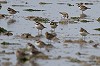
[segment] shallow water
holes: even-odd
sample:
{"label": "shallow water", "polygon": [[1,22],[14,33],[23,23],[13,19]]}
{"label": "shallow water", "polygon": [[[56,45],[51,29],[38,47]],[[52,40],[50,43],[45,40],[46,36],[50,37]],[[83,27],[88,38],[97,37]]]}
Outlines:
{"label": "shallow water", "polygon": [[[50,20],[54,20],[58,22],[60,21],[62,16],[59,12],[68,12],[69,16],[69,20],[71,16],[72,17],[76,17],[80,16],[81,12],[77,6],[76,2],[77,3],[81,2],[88,3],[93,3],[93,5],[85,5],[90,8],[92,8],[83,12],[87,15],[87,19],[94,22],[81,23],[83,22],[74,23],[70,23],[66,25],[67,24],[57,24],[59,25],[56,29],[57,36],[60,40],[60,43],[56,42],[54,43],[53,41],[52,43],[56,48],[53,49],[49,52],[44,51],[46,50],[40,50],[43,52],[48,55],[50,55],[54,58],[59,56],[64,57],[69,57],[69,56],[73,58],[77,58],[84,61],[88,61],[91,55],[100,56],[100,54],[99,52],[100,46],[98,46],[99,48],[96,48],[92,47],[93,44],[88,44],[84,47],[82,48],[80,48],[80,44],[74,43],[67,43],[68,45],[69,46],[65,47],[63,42],[65,39],[68,40],[77,40],[81,38],[81,36],[79,33],[80,28],[82,27],[87,30],[90,34],[100,34],[100,32],[92,29],[99,28],[100,24],[100,23],[95,20],[99,17],[100,17],[99,9],[98,9],[100,6],[100,0],[65,0],[12,0],[7,0],[8,3],[6,4],[0,4],[2,5],[2,9],[0,10],[0,14],[6,14],[10,15],[7,10],[8,7],[10,7],[20,12],[14,15],[15,17],[13,18],[17,21],[16,22],[9,24],[8,22],[11,18],[12,20],[12,15],[10,18],[6,19],[0,19],[0,27],[2,27],[8,30],[9,31],[13,31],[11,32],[15,35],[12,36],[7,36],[1,35],[0,38],[0,43],[2,43],[4,41],[12,43],[18,43],[22,45],[11,45],[5,48],[0,45],[0,51],[6,50],[4,51],[8,52],[12,52],[17,50],[15,49],[21,48],[25,48],[27,43],[30,42],[34,44],[35,44],[35,40],[27,40],[19,38],[16,37],[16,35],[20,35],[24,33],[29,33],[35,36],[38,34],[38,30],[36,28],[32,28],[35,27],[34,21],[30,21],[25,19],[25,17],[30,16],[39,16],[49,18]],[[39,59],[35,61],[38,65],[43,66],[49,66],[53,65],[58,66],[67,66],[65,65],[72,66],[81,66],[81,63],[77,63],[69,62],[69,60],[67,59],[48,60],[43,60]],[[0,54],[0,62],[1,66],[5,66],[1,63],[6,62],[11,62],[12,64],[6,66],[17,66],[18,63],[17,62],[16,55],[14,54],[9,55],[5,54],[4,55]],[[100,43],[100,36],[98,35],[90,35],[86,36],[86,41],[92,40],[95,42],[94,44],[98,43]],[[44,36],[46,31],[50,32],[51,29],[49,23],[43,23],[47,28],[43,30],[43,33],[42,33]],[[47,10],[45,11],[36,11],[32,12],[24,11],[22,10],[27,9],[29,8],[36,9]],[[27,66],[27,63],[29,66],[33,66],[34,65],[29,62],[25,63],[21,65],[18,65],[19,66]],[[40,5],[39,2],[42,2],[53,3],[51,4]],[[80,56],[76,55],[77,52],[80,52],[87,55]],[[46,43],[48,43],[48,41],[45,37],[40,39]],[[20,6],[11,6],[16,4],[17,5],[26,5],[22,7]],[[8,61],[1,58],[10,58],[10,60]],[[96,66],[96,64],[88,63],[92,66]],[[74,5],[75,6],[68,6],[67,3]],[[64,4],[56,4],[58,3],[66,3]],[[27,2],[29,4],[24,4]]]}

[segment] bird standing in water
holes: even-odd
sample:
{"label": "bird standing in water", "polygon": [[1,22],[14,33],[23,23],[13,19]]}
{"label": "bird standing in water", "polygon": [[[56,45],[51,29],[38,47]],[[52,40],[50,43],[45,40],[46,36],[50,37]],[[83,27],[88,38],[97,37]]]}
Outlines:
{"label": "bird standing in water", "polygon": [[54,32],[56,27],[57,28],[58,24],[57,26],[57,22],[50,22],[50,25],[53,30],[54,28]]}
{"label": "bird standing in water", "polygon": [[30,50],[38,51],[38,50],[33,44],[29,43],[27,43],[27,49]]}
{"label": "bird standing in water", "polygon": [[39,30],[41,30],[41,34],[42,34],[42,30],[47,27],[44,26],[44,25],[38,22],[37,21],[35,26],[38,30],[38,34],[39,34]]}
{"label": "bird standing in water", "polygon": [[31,52],[28,54],[32,55],[36,55],[41,53],[43,52],[38,51],[38,50],[33,44],[29,43],[27,45],[27,49]]}
{"label": "bird standing in water", "polygon": [[59,12],[64,18],[64,20],[67,16],[67,20],[69,16],[67,12]]}
{"label": "bird standing in water", "polygon": [[80,34],[81,34],[83,39],[85,40],[85,36],[88,36],[86,35],[91,34],[89,33],[83,28],[80,29]]}
{"label": "bird standing in water", "polygon": [[40,49],[45,47],[46,45],[43,41],[39,40],[38,40],[36,44]]}
{"label": "bird standing in water", "polygon": [[51,40],[55,37],[57,36],[52,34],[52,33],[47,32],[45,33],[46,39],[48,39],[49,42],[49,39],[51,44]]}
{"label": "bird standing in water", "polygon": [[77,5],[82,12],[83,15],[83,11],[87,10],[88,9],[92,9],[90,8],[89,8],[84,5],[82,4],[84,3],[78,3],[78,5]]}
{"label": "bird standing in water", "polygon": [[0,14],[0,19],[1,19],[5,18],[5,14]]}
{"label": "bird standing in water", "polygon": [[9,7],[7,8],[9,9],[7,9],[9,13],[13,15],[14,18],[14,14],[19,13],[19,11],[17,11]]}

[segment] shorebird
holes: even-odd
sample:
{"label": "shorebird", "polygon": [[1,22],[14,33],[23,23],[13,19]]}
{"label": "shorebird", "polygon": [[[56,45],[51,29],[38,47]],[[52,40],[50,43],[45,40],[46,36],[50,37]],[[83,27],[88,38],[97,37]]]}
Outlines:
{"label": "shorebird", "polygon": [[35,56],[41,54],[43,55],[43,53],[39,51],[37,51],[31,50],[30,55],[34,56],[35,54]]}
{"label": "shorebird", "polygon": [[83,15],[83,11],[87,10],[88,9],[92,9],[90,8],[89,8],[84,5],[82,4],[84,3],[79,3],[78,6],[79,8],[82,12]]}
{"label": "shorebird", "polygon": [[94,44],[93,46],[94,48],[98,48],[98,45],[100,44]]}
{"label": "shorebird", "polygon": [[39,40],[38,40],[36,44],[40,49],[45,47],[46,45],[43,41]]}
{"label": "shorebird", "polygon": [[12,31],[8,31],[4,33],[4,35],[11,36],[13,35]]}
{"label": "shorebird", "polygon": [[64,18],[64,20],[67,16],[67,20],[69,16],[67,12],[59,12]]}
{"label": "shorebird", "polygon": [[33,36],[32,35],[28,33],[25,33],[21,35],[21,38],[26,39],[30,39],[31,37],[31,39],[35,37]]}
{"label": "shorebird", "polygon": [[49,39],[51,44],[51,40],[55,37],[57,36],[50,33],[46,32],[45,35],[49,42]]}
{"label": "shorebird", "polygon": [[52,29],[54,29],[55,32],[55,28],[59,25],[57,25],[57,22],[52,22],[54,21],[50,22],[50,25]]}
{"label": "shorebird", "polygon": [[80,34],[81,34],[84,40],[85,40],[85,35],[86,37],[89,33],[83,28],[80,29]]}
{"label": "shorebird", "polygon": [[35,46],[30,43],[26,44],[28,45],[27,48],[29,49],[30,53],[29,53],[31,56],[36,55],[41,53],[43,53],[37,50],[39,49],[35,48]]}
{"label": "shorebird", "polygon": [[9,7],[7,8],[9,9],[7,9],[9,13],[13,15],[14,18],[14,14],[19,13],[19,11],[17,11]]}
{"label": "shorebird", "polygon": [[38,34],[39,34],[39,30],[41,30],[41,34],[42,34],[42,30],[47,27],[44,26],[44,25],[38,22],[36,22],[36,25],[35,25],[38,30]]}
{"label": "shorebird", "polygon": [[38,50],[33,44],[29,43],[27,43],[27,49],[31,51],[31,50],[38,51]]}
{"label": "shorebird", "polygon": [[0,19],[1,19],[5,18],[5,14],[0,14]]}

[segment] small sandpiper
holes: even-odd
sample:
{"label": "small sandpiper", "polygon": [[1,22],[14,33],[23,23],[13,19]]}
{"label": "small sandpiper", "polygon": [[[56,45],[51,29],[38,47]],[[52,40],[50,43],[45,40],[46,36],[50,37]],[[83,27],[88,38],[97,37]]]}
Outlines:
{"label": "small sandpiper", "polygon": [[28,54],[32,55],[36,55],[42,52],[38,51],[38,50],[33,44],[29,43],[28,44],[27,48],[29,49],[30,53]]}
{"label": "small sandpiper", "polygon": [[93,46],[94,48],[98,48],[98,45],[100,44],[94,44]]}
{"label": "small sandpiper", "polygon": [[27,49],[30,50],[38,51],[38,50],[33,44],[29,43],[27,43]]}
{"label": "small sandpiper", "polygon": [[39,55],[43,55],[45,54],[39,51],[37,51],[31,50],[30,55],[34,56]]}
{"label": "small sandpiper", "polygon": [[13,15],[14,18],[14,14],[19,13],[19,11],[17,11],[9,7],[7,8],[9,9],[7,9],[9,13]]}
{"label": "small sandpiper", "polygon": [[90,8],[89,8],[84,5],[82,4],[84,3],[80,3],[77,5],[82,12],[83,15],[83,11],[87,10],[88,9],[92,9]]}
{"label": "small sandpiper", "polygon": [[80,35],[81,33],[82,37],[84,37],[83,39],[85,40],[85,35],[86,36],[89,34],[91,33],[89,33],[83,28],[80,29]]}
{"label": "small sandpiper", "polygon": [[41,34],[42,34],[42,30],[47,27],[44,26],[44,25],[38,22],[36,22],[36,25],[35,25],[38,30],[38,34],[39,34],[39,30],[41,30]]}
{"label": "small sandpiper", "polygon": [[64,20],[67,16],[67,20],[69,16],[67,12],[59,12],[64,18]]}
{"label": "small sandpiper", "polygon": [[57,26],[57,22],[52,22],[54,21],[50,22],[50,25],[53,30],[54,28],[54,32],[56,27],[57,28],[58,24]]}
{"label": "small sandpiper", "polygon": [[0,14],[0,19],[1,19],[5,18],[5,14]]}
{"label": "small sandpiper", "polygon": [[43,52],[38,51],[38,50],[33,44],[29,43],[26,45],[28,45],[27,48],[28,48],[30,52],[29,55],[34,56],[32,55],[37,55]]}
{"label": "small sandpiper", "polygon": [[48,39],[49,42],[49,39],[51,44],[51,40],[55,37],[57,36],[51,33],[47,32],[45,33],[46,39]]}
{"label": "small sandpiper", "polygon": [[39,40],[38,40],[36,44],[39,48],[44,48],[46,45],[43,41]]}

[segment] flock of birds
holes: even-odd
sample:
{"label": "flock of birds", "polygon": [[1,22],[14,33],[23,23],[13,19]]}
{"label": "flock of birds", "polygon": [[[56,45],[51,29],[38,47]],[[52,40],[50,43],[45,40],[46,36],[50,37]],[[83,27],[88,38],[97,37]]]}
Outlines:
{"label": "flock of birds", "polygon": [[[41,53],[43,52],[38,51],[37,47],[36,49],[35,46],[33,44],[29,43],[28,42],[27,47],[30,51],[30,55],[36,55]],[[40,49],[41,48],[45,47],[47,51],[50,51],[46,48],[51,47],[53,46],[51,45],[49,45],[48,43],[48,45],[43,42],[44,41],[39,40],[37,41],[37,45]],[[35,26],[38,30],[38,34],[40,30],[41,32],[42,35],[42,31],[44,28],[48,28],[46,27],[42,24],[43,23],[37,22],[36,21]],[[56,35],[48,32],[46,32],[45,35],[46,39],[50,40],[50,43],[51,41],[55,36],[56,38]],[[82,12],[82,13],[86,10],[91,8],[86,7],[83,3],[79,3],[77,4],[78,6]],[[22,58],[26,55],[23,51],[17,50],[16,53],[17,58]],[[80,31],[80,36],[81,34],[84,38],[85,40],[85,36],[86,36],[90,33],[88,32],[83,28],[81,28]],[[14,14],[18,13],[20,11],[17,11],[9,7],[8,7],[7,11],[10,12],[8,13],[13,15],[14,18]],[[54,29],[54,32],[57,27],[58,26],[56,22],[52,21],[50,23],[51,28]],[[67,18],[68,20],[69,16],[67,12],[59,12],[63,17],[65,20]],[[4,17],[7,15],[3,14],[0,14],[0,19],[6,18]],[[2,8],[2,6],[0,3],[0,8]]]}
{"label": "flock of birds", "polygon": [[[45,28],[46,28],[42,23],[36,22],[36,25],[35,25],[39,32],[40,29],[41,31],[42,34],[42,30]],[[82,12],[83,15],[83,11],[87,10],[88,9],[92,9],[90,8],[89,8],[84,5],[82,4],[84,3],[78,3],[78,6]],[[90,33],[88,32],[83,28],[81,28],[80,31],[80,35],[81,33],[82,37],[86,38],[84,37],[86,36]],[[55,32],[55,27],[56,28],[58,26],[56,22],[51,21],[50,24],[51,28],[53,28]],[[66,17],[68,20],[69,16],[67,12],[58,12],[63,16],[64,20]],[[52,37],[53,37],[55,36],[47,32],[45,34],[47,39],[51,40]],[[50,35],[52,36],[50,39]]]}

